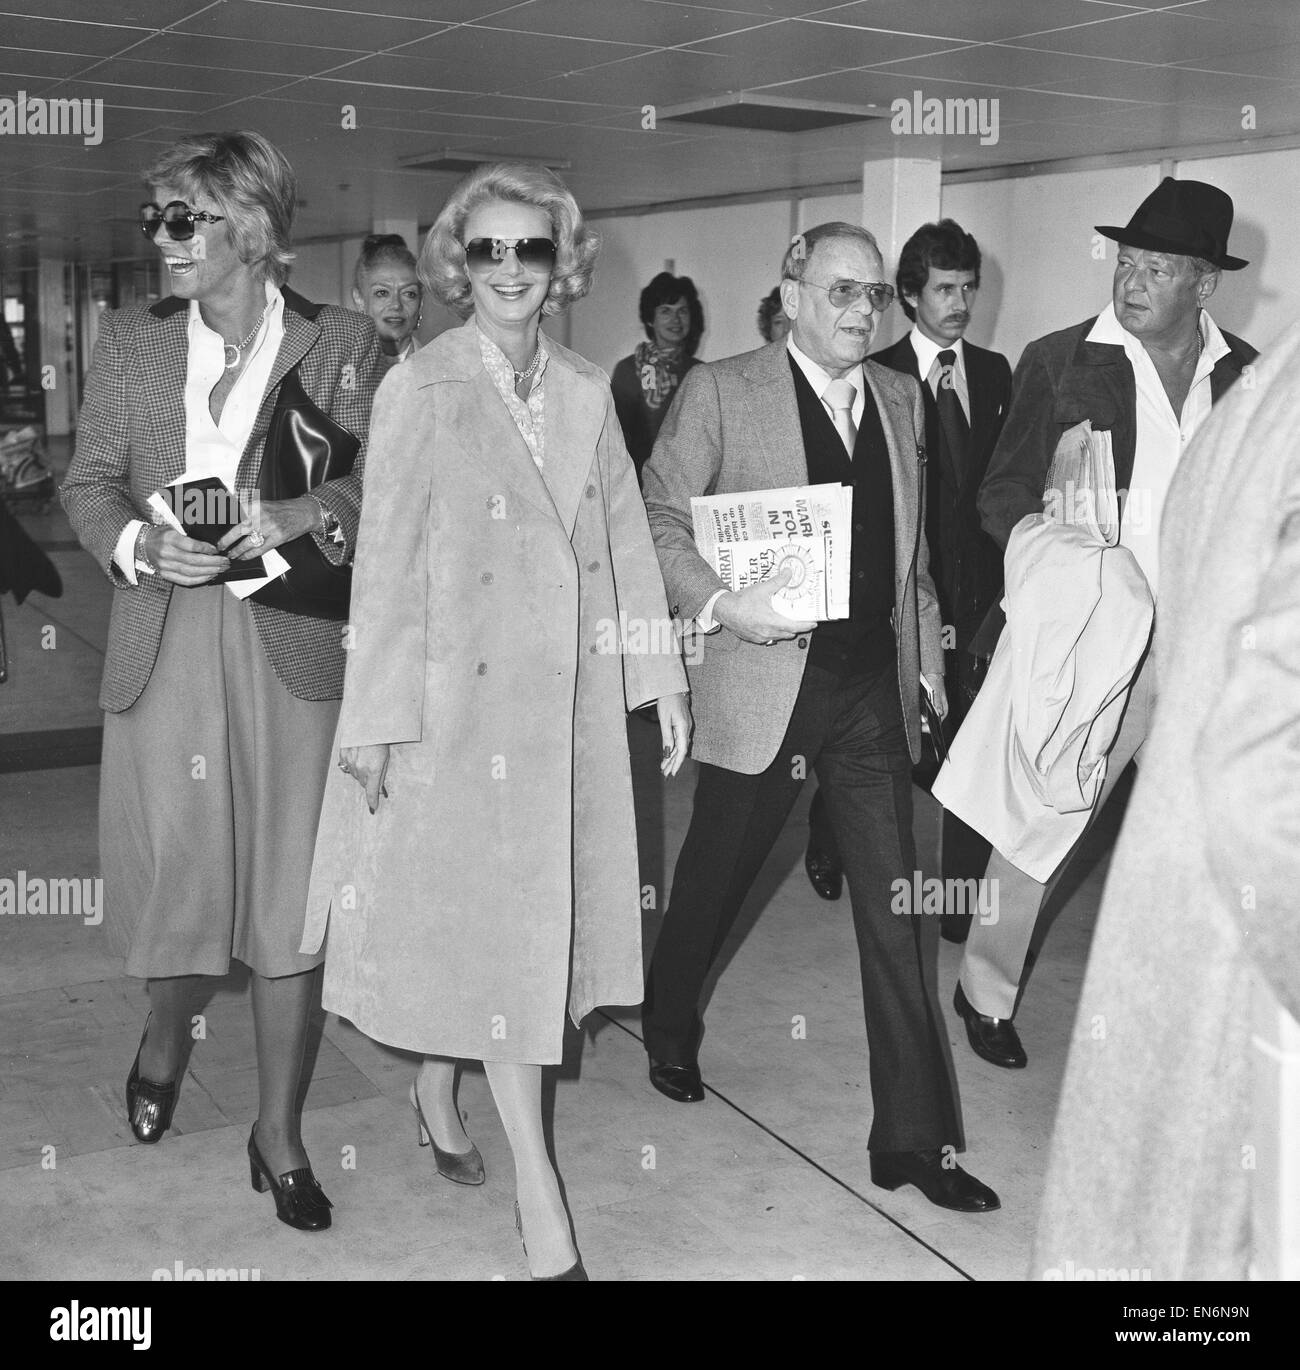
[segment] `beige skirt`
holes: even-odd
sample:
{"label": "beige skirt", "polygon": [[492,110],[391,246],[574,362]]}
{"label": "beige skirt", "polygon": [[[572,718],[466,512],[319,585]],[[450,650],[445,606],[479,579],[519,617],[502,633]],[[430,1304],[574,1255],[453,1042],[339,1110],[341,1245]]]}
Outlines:
{"label": "beige skirt", "polygon": [[132,976],[225,975],[233,958],[265,977],[283,976],[315,968],[323,957],[299,953],[316,832],[340,703],[300,701],[280,682],[261,647],[251,609],[220,586],[205,586],[172,593],[157,661],[145,689],[131,709],[105,715],[100,804],[100,842],[106,925]]}

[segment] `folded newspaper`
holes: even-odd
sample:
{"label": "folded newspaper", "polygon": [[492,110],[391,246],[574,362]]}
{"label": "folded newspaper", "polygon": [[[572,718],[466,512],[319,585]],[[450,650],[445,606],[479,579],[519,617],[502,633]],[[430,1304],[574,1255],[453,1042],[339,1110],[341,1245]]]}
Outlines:
{"label": "folded newspaper", "polygon": [[740,492],[691,498],[696,547],[731,591],[739,591],[790,568],[790,582],[772,598],[775,607],[791,618],[821,620],[845,619],[849,616],[852,486],[829,484]]}

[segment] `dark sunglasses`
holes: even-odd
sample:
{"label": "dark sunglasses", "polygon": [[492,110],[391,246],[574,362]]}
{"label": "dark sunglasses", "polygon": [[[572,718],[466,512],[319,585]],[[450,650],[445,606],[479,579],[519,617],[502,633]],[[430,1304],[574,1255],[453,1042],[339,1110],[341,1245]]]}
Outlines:
{"label": "dark sunglasses", "polygon": [[526,269],[538,272],[549,271],[553,268],[556,257],[556,245],[551,239],[538,237],[520,238],[477,237],[464,244],[467,266],[473,270],[490,270],[504,261],[508,252],[513,250],[520,265]]}
{"label": "dark sunglasses", "polygon": [[161,223],[169,236],[173,241],[187,241],[194,236],[196,222],[216,223],[224,221],[224,217],[193,211],[182,201],[171,201],[162,209],[155,203],[142,204],[140,208],[140,228],[145,238],[152,241]]}

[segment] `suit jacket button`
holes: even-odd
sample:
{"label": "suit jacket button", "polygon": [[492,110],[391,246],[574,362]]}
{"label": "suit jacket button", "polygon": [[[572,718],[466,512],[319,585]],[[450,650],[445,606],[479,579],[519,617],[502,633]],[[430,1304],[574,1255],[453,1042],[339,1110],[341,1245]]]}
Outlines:
{"label": "suit jacket button", "polygon": [[800,637],[797,641],[797,646],[801,649],[807,648],[808,640],[806,637]]}
{"label": "suit jacket button", "polygon": [[585,494],[587,498],[595,498],[597,492],[594,484],[589,484],[586,488]]}
{"label": "suit jacket button", "polygon": [[476,669],[478,675],[482,676],[486,674],[488,669],[486,662],[478,662]]}
{"label": "suit jacket button", "polygon": [[600,568],[600,564],[598,560],[594,560],[589,563],[587,568],[589,572],[597,572]]}
{"label": "suit jacket button", "polygon": [[494,578],[492,572],[484,572],[481,577],[481,583],[485,585],[492,584]]}

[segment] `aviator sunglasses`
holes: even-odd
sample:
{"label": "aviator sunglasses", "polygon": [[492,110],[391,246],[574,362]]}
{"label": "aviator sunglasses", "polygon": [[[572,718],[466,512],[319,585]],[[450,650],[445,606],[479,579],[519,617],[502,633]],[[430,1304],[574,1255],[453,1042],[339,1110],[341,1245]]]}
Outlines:
{"label": "aviator sunglasses", "polygon": [[510,238],[490,237],[476,237],[464,244],[467,266],[473,270],[490,270],[504,261],[508,252],[513,250],[520,265],[526,269],[545,273],[553,268],[556,256],[556,245],[551,239],[539,237]]}
{"label": "aviator sunglasses", "polygon": [[836,308],[844,308],[866,296],[874,312],[881,313],[888,309],[895,297],[895,289],[886,283],[849,280],[836,281],[829,286],[806,278],[786,277],[804,285],[811,285],[827,291],[831,305]]}
{"label": "aviator sunglasses", "polygon": [[169,236],[173,241],[186,241],[194,237],[196,222],[216,223],[224,221],[224,217],[191,210],[182,200],[169,202],[163,209],[151,202],[140,206],[140,228],[145,238],[152,241],[161,223]]}

